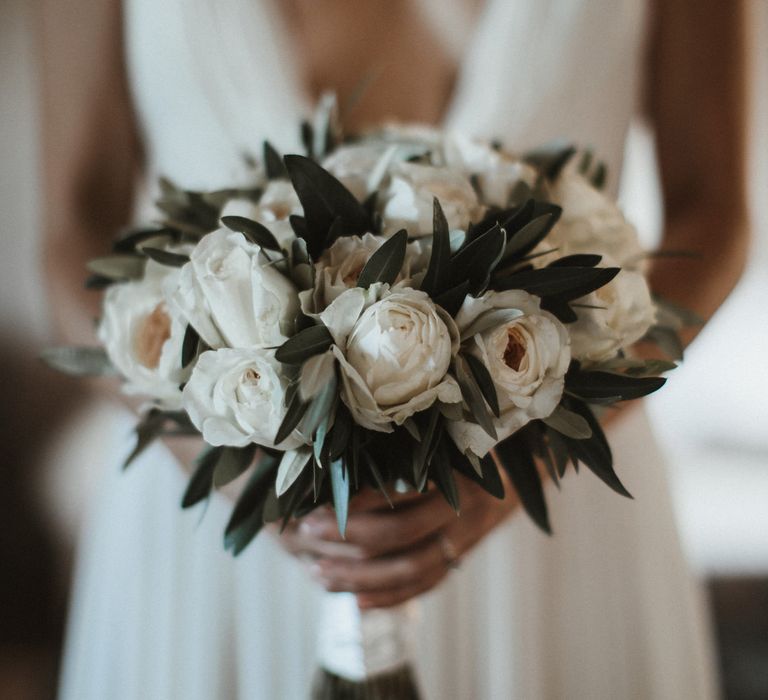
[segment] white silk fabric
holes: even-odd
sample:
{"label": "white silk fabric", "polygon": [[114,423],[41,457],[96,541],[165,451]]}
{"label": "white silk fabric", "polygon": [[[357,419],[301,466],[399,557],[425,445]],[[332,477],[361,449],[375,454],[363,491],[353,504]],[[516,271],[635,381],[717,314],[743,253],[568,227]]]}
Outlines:
{"label": "white silk fabric", "polygon": [[[561,489],[547,488],[555,536],[542,536],[524,515],[518,515],[489,535],[438,589],[423,597],[415,647],[416,671],[427,700],[618,700],[706,700],[715,696],[705,614],[679,546],[662,460],[642,410],[633,412],[610,432],[617,471],[635,498],[631,501],[618,497],[586,470],[566,478]],[[103,475],[81,537],[61,685],[62,700],[288,700],[306,698],[316,660],[318,589],[269,535],[262,535],[236,560],[222,550],[222,533],[232,505],[217,495],[206,508],[184,513],[178,508],[186,477],[165,447],[156,444],[124,474],[118,465],[130,447],[133,418],[115,408],[112,433],[103,435]],[[293,61],[288,33],[271,2],[260,0],[125,0],[126,59],[132,91],[146,144],[150,179],[162,173],[188,188],[217,188],[248,180],[243,154],[258,153],[265,137],[285,151],[298,148],[296,124],[310,110]],[[646,18],[641,0],[487,0],[473,27],[468,27],[456,90],[443,124],[470,134],[499,138],[517,150],[563,135],[594,149],[607,161],[615,190],[628,125],[636,107]]]}

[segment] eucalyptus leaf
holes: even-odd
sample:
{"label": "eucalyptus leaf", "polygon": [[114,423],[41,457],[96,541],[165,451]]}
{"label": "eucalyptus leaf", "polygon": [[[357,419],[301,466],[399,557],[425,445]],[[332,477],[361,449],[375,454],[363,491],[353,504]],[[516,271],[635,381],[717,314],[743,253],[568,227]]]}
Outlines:
{"label": "eucalyptus leaf", "polygon": [[113,366],[105,350],[100,347],[84,347],[63,346],[46,348],[40,352],[40,359],[52,369],[74,376],[108,376],[117,374],[117,370]]}
{"label": "eucalyptus leaf", "polygon": [[225,447],[222,451],[214,471],[213,480],[214,487],[218,489],[232,482],[247,470],[253,460],[256,450],[256,445],[251,444],[244,447]]}
{"label": "eucalyptus leaf", "polygon": [[290,400],[287,407],[285,416],[279,427],[273,444],[278,445],[288,437],[298,425],[307,409],[309,404],[302,401],[299,393],[297,390]]}
{"label": "eucalyptus leaf", "polygon": [[280,244],[272,233],[267,227],[258,222],[242,216],[225,216],[220,219],[222,224],[232,231],[241,233],[251,242],[265,249],[279,252],[282,250]]}
{"label": "eucalyptus leaf", "polygon": [[263,158],[264,166],[267,178],[271,180],[276,179],[288,178],[288,173],[281,157],[277,151],[268,141],[264,141],[263,146]]}
{"label": "eucalyptus leaf", "polygon": [[226,527],[224,540],[225,548],[232,551],[233,555],[238,556],[256,535],[264,525],[264,506],[273,489],[271,487],[280,458],[271,452],[262,452],[255,469],[239,497]]}
{"label": "eucalyptus leaf", "polygon": [[297,449],[286,451],[283,455],[278,468],[275,485],[277,497],[282,496],[294,483],[299,476],[311,463],[312,452],[308,447],[302,446]]}
{"label": "eucalyptus leaf", "polygon": [[613,267],[605,268],[583,267],[549,267],[541,269],[529,270],[512,274],[506,278],[494,280],[494,288],[498,290],[521,289],[539,297],[556,296],[562,301],[567,301],[581,297],[603,286],[612,280],[621,269]]}
{"label": "eucalyptus leaf", "polygon": [[660,350],[673,360],[682,360],[684,352],[683,344],[677,331],[673,328],[659,325],[655,325],[649,329],[642,340],[654,343],[658,346]]}
{"label": "eucalyptus leaf", "polygon": [[451,248],[450,233],[447,220],[437,197],[433,199],[433,238],[429,264],[420,288],[432,296],[446,287],[448,283],[450,271]]}
{"label": "eucalyptus leaf", "polygon": [[312,399],[327,385],[334,375],[334,366],[335,360],[333,354],[329,352],[326,352],[321,354],[312,356],[302,365],[299,383],[299,390],[303,401],[308,401]]}
{"label": "eucalyptus leaf", "polygon": [[464,399],[475,422],[479,424],[487,434],[495,440],[497,436],[492,414],[486,405],[483,394],[474,377],[464,356],[457,355],[455,361],[456,378],[459,384]]}
{"label": "eucalyptus leaf", "polygon": [[339,532],[343,539],[345,537],[346,527],[348,516],[348,512],[350,493],[349,473],[341,459],[331,461],[330,470],[331,486],[334,506]]}
{"label": "eucalyptus leaf", "polygon": [[551,534],[551,528],[541,478],[524,436],[517,433],[502,441],[494,448],[519,497],[524,509],[536,524],[547,534]]}
{"label": "eucalyptus leaf", "polygon": [[120,254],[92,259],[86,265],[89,272],[116,281],[122,281],[143,278],[144,270],[146,260],[143,256],[127,254]]}
{"label": "eucalyptus leaf", "polygon": [[561,140],[555,140],[525,154],[523,159],[528,163],[539,169],[549,180],[556,180],[562,170],[576,152],[576,149],[571,145]]}
{"label": "eucalyptus leaf", "polygon": [[338,406],[332,429],[331,428],[329,443],[329,455],[331,460],[339,459],[344,453],[351,439],[352,431],[352,419],[348,410],[341,402]]}
{"label": "eucalyptus leaf", "polygon": [[197,357],[199,345],[201,340],[199,335],[192,325],[188,324],[185,331],[184,337],[182,342],[181,363],[182,368],[186,368]]}
{"label": "eucalyptus leaf", "polygon": [[180,267],[187,263],[190,259],[188,255],[175,253],[160,249],[148,246],[142,246],[140,249],[147,257],[161,265],[172,267]]}
{"label": "eucalyptus leaf", "polygon": [[334,405],[338,398],[338,381],[334,371],[328,381],[317,395],[312,400],[305,414],[302,425],[302,433],[309,435],[313,434],[323,418],[331,414]]}
{"label": "eucalyptus leaf", "polygon": [[376,283],[393,284],[401,271],[405,258],[408,237],[405,229],[401,229],[384,242],[369,258],[358,278],[357,286],[366,289]]}
{"label": "eucalyptus leaf", "polygon": [[182,508],[188,508],[207,498],[213,487],[213,474],[222,452],[224,448],[207,446],[194,461],[194,470],[185,490],[181,504]]}
{"label": "eucalyptus leaf", "polygon": [[523,315],[522,310],[510,308],[508,309],[492,309],[480,315],[461,332],[461,341],[463,342],[473,337],[477,334],[481,334],[490,329],[507,324]]}
{"label": "eucalyptus leaf", "polygon": [[275,355],[276,359],[282,363],[298,365],[303,363],[311,357],[326,352],[333,343],[333,338],[327,327],[321,323],[301,330],[297,334],[290,338],[277,349]]}
{"label": "eucalyptus leaf", "polygon": [[586,420],[578,414],[568,410],[561,405],[558,405],[550,416],[542,419],[543,423],[562,434],[575,439],[583,439],[591,437],[592,432],[590,427]]}
{"label": "eucalyptus leaf", "polygon": [[635,377],[608,372],[579,370],[575,372],[569,372],[566,378],[566,390],[586,400],[614,397],[618,397],[622,400],[630,400],[645,396],[656,391],[666,383],[666,379],[659,377]]}
{"label": "eucalyptus leaf", "polygon": [[523,256],[534,248],[542,240],[547,236],[559,218],[561,210],[556,213],[547,213],[535,218],[518,231],[509,236],[502,255],[502,260],[507,260],[511,258]]}
{"label": "eucalyptus leaf", "polygon": [[500,414],[499,404],[494,382],[488,370],[482,361],[470,353],[463,354],[463,356],[482,394],[492,411],[494,415],[498,418]]}

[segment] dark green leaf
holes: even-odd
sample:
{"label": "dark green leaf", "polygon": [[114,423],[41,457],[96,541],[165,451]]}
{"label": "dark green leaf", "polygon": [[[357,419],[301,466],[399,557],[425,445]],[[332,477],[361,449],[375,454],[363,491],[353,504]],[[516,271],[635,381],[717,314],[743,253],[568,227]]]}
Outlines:
{"label": "dark green leaf", "polygon": [[134,230],[117,240],[113,245],[113,251],[116,253],[135,253],[137,248],[142,242],[157,239],[165,238],[170,242],[178,239],[178,232],[166,227],[149,228]]}
{"label": "dark green leaf", "polygon": [[329,349],[333,343],[333,338],[325,325],[319,324],[308,327],[290,338],[277,349],[275,356],[278,361],[287,364],[299,365],[311,357],[318,354],[323,353]]}
{"label": "dark green leaf", "polygon": [[80,347],[65,346],[46,348],[40,354],[40,359],[51,368],[64,373],[75,376],[96,376],[113,375],[117,373],[103,348],[99,347]]}
{"label": "dark green leaf", "polygon": [[123,464],[123,469],[127,468],[151,443],[161,435],[166,418],[161,410],[155,409],[151,409],[143,416],[135,429],[137,440],[134,448]]}
{"label": "dark green leaf", "polygon": [[260,223],[241,216],[226,216],[221,218],[221,223],[232,231],[241,233],[251,242],[265,249],[276,251],[281,251],[281,246],[277,240],[267,227]]}
{"label": "dark green leaf", "polygon": [[581,371],[571,372],[566,376],[566,387],[568,391],[586,400],[614,397],[618,397],[622,400],[629,400],[639,398],[654,392],[665,384],[666,379],[658,377],[634,377],[601,371]]}
{"label": "dark green leaf", "polygon": [[330,379],[317,395],[311,402],[305,415],[304,422],[302,426],[302,432],[309,435],[313,434],[323,418],[332,415],[332,409],[338,397],[338,381],[334,372]]}
{"label": "dark green leaf", "polygon": [[614,470],[611,451],[601,427],[591,410],[585,403],[565,396],[563,402],[569,410],[576,412],[586,419],[592,431],[592,437],[582,440],[576,440],[563,436],[571,455],[583,463],[597,476],[612,489],[623,496],[631,498],[630,494],[620,481]]}
{"label": "dark green leaf", "polygon": [[535,523],[547,534],[551,534],[551,529],[545,497],[540,476],[528,444],[523,435],[516,433],[498,444],[494,449],[500,461],[510,478],[525,510]]}
{"label": "dark green leaf", "polygon": [[516,273],[502,279],[494,280],[494,288],[498,290],[522,289],[539,297],[556,296],[562,301],[567,301],[581,297],[603,286],[612,280],[619,272],[621,268],[567,267],[547,267],[549,268],[530,270]]}
{"label": "dark green leaf", "polygon": [[408,237],[405,229],[401,229],[382,244],[378,250],[373,253],[365,265],[358,278],[357,286],[365,289],[375,283],[393,284],[400,272],[405,258]]}
{"label": "dark green leaf", "polygon": [[264,141],[263,148],[263,160],[267,178],[271,180],[275,179],[288,178],[288,173],[280,155],[272,145],[268,141]]}
{"label": "dark green leaf", "polygon": [[513,234],[508,235],[508,240],[502,255],[502,260],[507,260],[514,257],[520,257],[525,255],[532,250],[542,240],[547,236],[559,218],[561,210],[556,213],[546,213],[535,218]]}
{"label": "dark green leaf", "polygon": [[650,328],[642,340],[651,342],[657,345],[661,351],[665,353],[668,357],[674,360],[682,360],[684,352],[683,344],[677,331],[673,328],[657,325]]}
{"label": "dark green leaf", "polygon": [[414,415],[413,418],[418,427],[422,439],[413,447],[412,456],[412,462],[414,483],[418,486],[424,482],[429,464],[429,457],[435,445],[435,438],[441,437],[436,429],[441,414],[438,407],[433,405],[430,409]]}
{"label": "dark green leaf", "polygon": [[345,536],[346,526],[348,515],[348,510],[350,494],[349,474],[342,459],[331,461],[330,467],[331,485],[332,490],[334,507],[336,515],[338,528],[343,539]]}
{"label": "dark green leaf", "polygon": [[421,289],[433,296],[447,286],[449,278],[451,253],[450,246],[450,233],[448,223],[438,199],[434,197],[433,202],[433,238],[429,264],[425,276],[421,285]]}
{"label": "dark green leaf", "polygon": [[459,284],[463,281],[468,280],[470,293],[477,295],[483,292],[487,287],[492,272],[500,260],[506,243],[506,234],[500,227],[496,226],[462,247],[451,259],[451,274],[450,281],[451,285]]}
{"label": "dark green leaf", "polygon": [[469,291],[470,283],[468,279],[442,293],[433,299],[436,304],[440,306],[451,316],[455,316],[458,311],[461,307]]}
{"label": "dark green leaf", "polygon": [[332,429],[330,433],[329,448],[330,460],[338,460],[344,453],[350,441],[352,429],[352,419],[347,409],[343,404],[339,404]]}
{"label": "dark green leaf", "polygon": [[96,258],[89,261],[86,265],[89,272],[115,281],[122,281],[142,278],[146,261],[145,257],[138,255],[124,254]]}
{"label": "dark green leaf", "polygon": [[550,416],[541,420],[550,428],[562,434],[575,439],[585,439],[591,437],[591,430],[589,425],[583,417],[559,405]]}
{"label": "dark green leaf", "polygon": [[256,449],[256,445],[251,444],[244,447],[225,447],[222,451],[214,471],[213,484],[216,489],[223,487],[237,478],[247,470],[253,460]]}
{"label": "dark green leaf", "polygon": [[192,326],[188,324],[183,338],[181,356],[181,364],[182,368],[185,368],[197,357],[200,337],[196,330]]}
{"label": "dark green leaf", "polygon": [[480,359],[469,353],[463,354],[463,356],[483,396],[496,417],[499,417],[500,413],[497,394],[493,380],[488,370]]}
{"label": "dark green leaf", "polygon": [[590,179],[591,182],[594,187],[600,190],[604,189],[607,179],[607,169],[605,163],[601,162],[597,165],[595,170]]}
{"label": "dark green leaf", "polygon": [[539,169],[548,179],[553,180],[557,179],[561,171],[577,151],[574,147],[560,140],[556,140],[542,146],[525,154],[523,159],[528,163]]}
{"label": "dark green leaf", "polygon": [[141,250],[148,257],[159,264],[171,267],[180,267],[187,263],[190,259],[188,255],[174,253],[154,247],[142,247]]}
{"label": "dark green leaf", "polygon": [[188,508],[207,498],[213,487],[213,474],[224,447],[209,447],[205,448],[195,460],[193,473],[188,482],[181,504],[183,508]]}
{"label": "dark green leaf", "polygon": [[458,489],[455,480],[449,452],[446,443],[449,441],[445,437],[440,442],[437,448],[439,453],[437,459],[433,460],[430,466],[430,470],[432,478],[450,506],[458,514],[460,511],[460,498]]}
{"label": "dark green leaf", "polygon": [[311,157],[314,152],[314,130],[311,124],[307,120],[302,120],[300,127],[300,132],[302,144],[304,146],[305,152],[308,157]]}
{"label": "dark green leaf", "polygon": [[285,416],[277,432],[275,439],[275,445],[278,445],[288,437],[298,425],[307,409],[308,404],[302,401],[300,396],[300,392],[296,391],[293,395],[288,404]]}
{"label": "dark green leaf", "polygon": [[472,415],[473,420],[478,423],[489,436],[496,439],[497,435],[492,415],[486,405],[483,394],[474,377],[464,356],[460,354],[455,359],[456,378],[461,389],[462,395]]}
{"label": "dark green leaf", "polygon": [[308,249],[313,258],[317,258],[320,254],[328,232],[337,216],[342,222],[341,235],[363,234],[369,226],[369,221],[366,211],[343,184],[311,159],[298,155],[287,155],[284,160],[297,195],[302,204],[306,226],[306,237]]}
{"label": "dark green leaf", "polygon": [[270,493],[274,492],[273,483],[280,457],[274,454],[266,452],[261,452],[255,469],[253,473],[238,499],[226,528],[224,541],[226,549],[231,550],[233,555],[237,556],[245,548],[261,529],[264,523],[264,507]]}
{"label": "dark green leaf", "polygon": [[601,261],[603,256],[591,254],[573,254],[558,259],[549,264],[548,267],[564,267],[568,266],[583,267],[596,267]]}

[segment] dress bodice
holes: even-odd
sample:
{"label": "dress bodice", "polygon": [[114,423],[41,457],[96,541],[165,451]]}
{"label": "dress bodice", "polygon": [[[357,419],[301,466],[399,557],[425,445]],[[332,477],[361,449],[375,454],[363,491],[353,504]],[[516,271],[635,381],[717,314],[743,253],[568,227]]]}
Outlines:
{"label": "dress bodice", "polygon": [[[258,153],[265,137],[285,151],[298,149],[298,122],[311,111],[291,51],[289,34],[274,0],[125,0],[126,51],[130,82],[149,157],[150,175],[163,174],[190,188],[210,188],[247,180],[248,172],[242,155]],[[644,0],[487,0],[474,25],[467,30],[455,91],[445,115],[444,126],[473,135],[497,138],[513,149],[522,149],[560,136],[595,149],[608,164],[615,185],[628,124],[636,105],[646,13]],[[444,3],[444,12],[458,11],[458,4]]]}

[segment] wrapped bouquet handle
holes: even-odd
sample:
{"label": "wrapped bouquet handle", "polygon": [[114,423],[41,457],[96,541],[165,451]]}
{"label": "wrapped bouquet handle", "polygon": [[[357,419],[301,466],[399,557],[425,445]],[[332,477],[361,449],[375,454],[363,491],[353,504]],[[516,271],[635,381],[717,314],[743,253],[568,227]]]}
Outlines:
{"label": "wrapped bouquet handle", "polygon": [[414,632],[419,616],[419,601],[415,599],[391,608],[361,610],[353,593],[325,592],[322,599],[318,643],[318,671],[312,693],[312,700],[320,700],[328,698],[358,700],[416,700],[420,697],[411,665]]}

